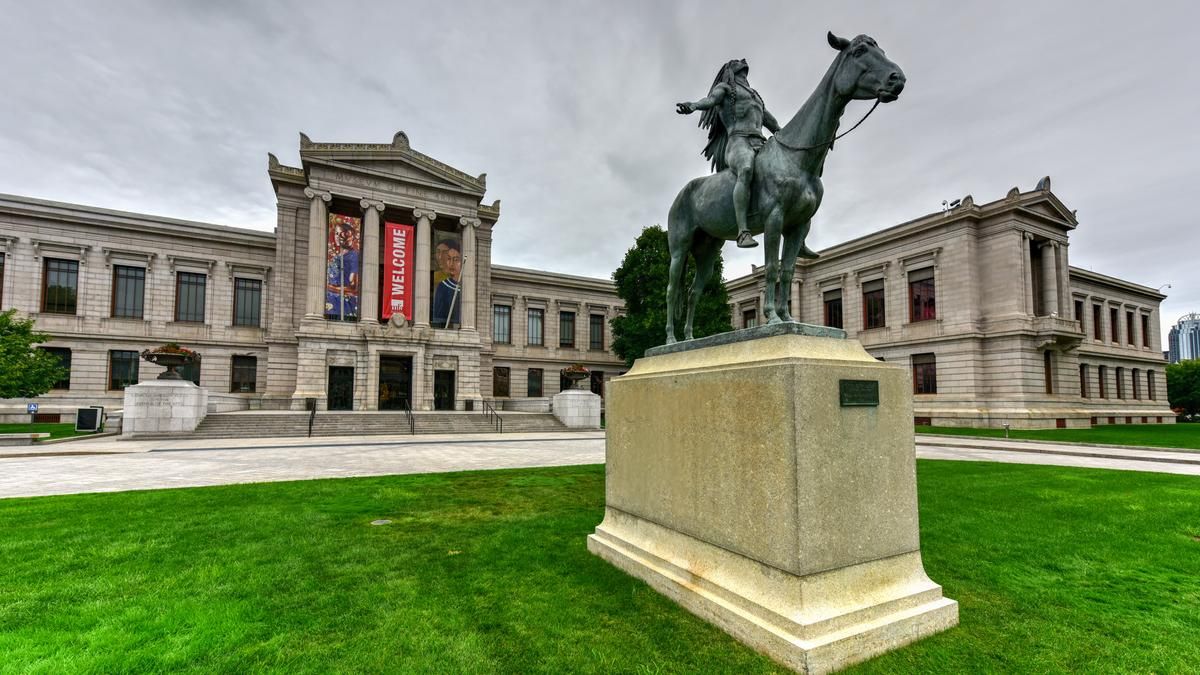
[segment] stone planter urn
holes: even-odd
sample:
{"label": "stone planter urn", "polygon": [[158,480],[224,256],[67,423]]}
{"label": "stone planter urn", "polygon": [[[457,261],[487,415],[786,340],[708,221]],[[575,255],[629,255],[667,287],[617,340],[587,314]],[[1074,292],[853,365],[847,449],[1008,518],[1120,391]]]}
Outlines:
{"label": "stone planter urn", "polygon": [[591,373],[585,372],[577,372],[564,370],[563,374],[571,383],[571,389],[582,389],[579,385],[580,382],[589,378]]}
{"label": "stone planter urn", "polygon": [[183,380],[182,376],[177,372],[177,368],[197,362],[197,357],[193,354],[187,353],[165,352],[153,352],[148,350],[141,353],[142,358],[147,361],[166,368],[165,372],[158,375],[157,380]]}

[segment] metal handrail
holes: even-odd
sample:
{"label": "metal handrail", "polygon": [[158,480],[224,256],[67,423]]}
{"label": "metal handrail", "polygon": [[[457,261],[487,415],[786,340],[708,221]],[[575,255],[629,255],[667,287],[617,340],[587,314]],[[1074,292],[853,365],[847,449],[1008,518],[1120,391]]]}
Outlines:
{"label": "metal handrail", "polygon": [[310,412],[308,423],[308,437],[312,437],[312,432],[315,419],[316,411],[315,406]]}
{"label": "metal handrail", "polygon": [[409,402],[407,398],[402,399],[403,407],[410,429],[410,434],[415,436],[415,419]]}
{"label": "metal handrail", "polygon": [[485,417],[494,417],[494,425],[498,433],[503,433],[503,419],[493,407],[489,404],[487,400],[481,400],[482,406],[482,412]]}

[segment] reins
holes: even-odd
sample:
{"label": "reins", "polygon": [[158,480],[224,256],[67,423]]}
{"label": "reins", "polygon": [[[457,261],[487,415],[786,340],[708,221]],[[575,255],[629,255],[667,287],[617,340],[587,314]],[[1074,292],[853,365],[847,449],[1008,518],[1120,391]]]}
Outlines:
{"label": "reins", "polygon": [[852,127],[843,133],[836,135],[827,142],[817,144],[808,146],[791,146],[779,139],[778,135],[773,135],[771,138],[784,148],[795,151],[801,151],[810,150],[827,146],[832,146],[835,141],[844,137],[856,129],[871,115],[881,102],[880,98],[876,98],[875,102],[871,109]]}

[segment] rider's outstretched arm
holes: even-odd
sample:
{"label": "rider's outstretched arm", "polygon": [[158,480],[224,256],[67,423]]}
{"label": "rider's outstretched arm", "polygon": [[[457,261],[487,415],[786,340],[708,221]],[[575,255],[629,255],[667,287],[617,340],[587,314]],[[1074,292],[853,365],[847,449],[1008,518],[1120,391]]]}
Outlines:
{"label": "rider's outstretched arm", "polygon": [[722,83],[714,87],[708,96],[695,102],[685,102],[677,104],[677,111],[681,114],[689,114],[696,110],[707,110],[719,104],[723,99],[729,88],[726,84]]}

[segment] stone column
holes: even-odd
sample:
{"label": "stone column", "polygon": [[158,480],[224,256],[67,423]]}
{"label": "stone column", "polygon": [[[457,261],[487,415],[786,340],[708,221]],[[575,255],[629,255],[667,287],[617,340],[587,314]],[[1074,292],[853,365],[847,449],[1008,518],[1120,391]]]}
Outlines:
{"label": "stone column", "polygon": [[414,313],[413,318],[414,326],[427,329],[430,325],[431,295],[430,283],[431,277],[432,227],[431,222],[437,218],[436,212],[428,209],[415,208],[412,213],[417,220],[417,237],[414,294]]}
{"label": "stone column", "polygon": [[1028,232],[1024,232],[1022,242],[1022,255],[1021,268],[1024,273],[1025,301],[1025,309],[1027,314],[1034,315],[1035,307],[1033,293],[1033,275],[1039,273],[1032,269],[1031,246],[1032,248],[1032,234]]}
{"label": "stone column", "polygon": [[1058,273],[1057,278],[1058,283],[1060,315],[1066,318],[1072,318],[1068,315],[1073,309],[1072,295],[1070,285],[1067,243],[1055,243],[1057,269]]}
{"label": "stone column", "polygon": [[[476,286],[477,282],[476,237],[476,229],[480,226],[481,222],[478,218],[464,217],[459,219],[463,232],[463,255],[464,259],[461,283],[462,287],[461,328],[467,330],[474,330],[476,326]],[[543,319],[543,339],[545,342],[545,329],[546,321]]]}
{"label": "stone column", "polygon": [[1053,315],[1058,313],[1058,293],[1057,272],[1055,259],[1057,255],[1057,242],[1046,242],[1042,247],[1041,272],[1043,285],[1042,292],[1045,311],[1047,315]]}
{"label": "stone column", "polygon": [[310,200],[307,289],[305,311],[305,318],[322,319],[324,315],[324,303],[326,256],[327,204],[331,201],[332,193],[305,188],[304,193]]}
{"label": "stone column", "polygon": [[379,283],[380,245],[380,214],[384,209],[384,202],[362,199],[359,204],[364,211],[363,263],[360,303],[360,322],[370,324],[379,323]]}

